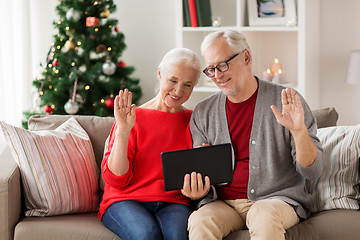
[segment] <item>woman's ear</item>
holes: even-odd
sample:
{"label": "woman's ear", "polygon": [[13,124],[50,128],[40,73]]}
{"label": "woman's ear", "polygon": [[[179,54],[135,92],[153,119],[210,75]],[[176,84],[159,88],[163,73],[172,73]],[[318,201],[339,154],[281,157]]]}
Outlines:
{"label": "woman's ear", "polygon": [[158,68],[158,75],[159,81],[161,79],[161,75],[160,68]]}

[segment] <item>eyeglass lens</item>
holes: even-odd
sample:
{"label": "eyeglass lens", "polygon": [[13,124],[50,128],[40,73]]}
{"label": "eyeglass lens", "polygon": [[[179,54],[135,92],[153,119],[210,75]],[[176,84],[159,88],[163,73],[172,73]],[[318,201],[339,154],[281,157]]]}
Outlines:
{"label": "eyeglass lens", "polygon": [[215,75],[215,68],[219,70],[221,72],[225,72],[229,69],[228,62],[229,62],[234,58],[240,54],[237,54],[235,55],[226,61],[222,62],[218,64],[214,67],[204,69],[203,72],[209,77],[214,77]]}
{"label": "eyeglass lens", "polygon": [[220,63],[213,68],[209,68],[205,69],[205,74],[212,77],[215,75],[215,68],[219,70],[220,72],[224,72],[228,70],[228,64],[224,62],[223,62],[221,63]]}

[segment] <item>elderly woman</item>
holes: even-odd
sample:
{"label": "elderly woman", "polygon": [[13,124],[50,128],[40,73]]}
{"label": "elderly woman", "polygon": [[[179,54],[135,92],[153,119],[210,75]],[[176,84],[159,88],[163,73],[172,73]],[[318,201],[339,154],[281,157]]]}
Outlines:
{"label": "elderly woman", "polygon": [[131,239],[187,239],[187,221],[191,211],[188,198],[181,194],[181,190],[165,192],[160,152],[191,148],[192,141],[188,126],[192,111],[185,108],[182,104],[187,101],[199,79],[201,66],[197,55],[189,49],[180,48],[169,51],[162,60],[158,68],[158,77],[160,84],[160,89],[157,96],[138,108],[131,104],[132,94],[127,89],[121,90],[115,100],[114,114],[116,121],[110,133],[109,146],[102,163],[102,174],[106,183],[103,196],[98,215],[106,227],[110,229],[124,240]]}

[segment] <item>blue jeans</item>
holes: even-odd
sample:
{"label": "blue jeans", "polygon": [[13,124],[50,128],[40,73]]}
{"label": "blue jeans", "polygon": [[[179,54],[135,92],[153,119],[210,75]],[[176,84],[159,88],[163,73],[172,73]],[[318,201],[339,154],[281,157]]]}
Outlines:
{"label": "blue jeans", "polygon": [[189,206],[181,204],[162,202],[140,202],[129,200],[114,203],[107,209],[103,216],[102,220],[105,226],[119,236],[124,240],[140,240],[144,239],[149,240],[184,240],[188,239],[187,224],[189,215],[191,214],[191,210]]}

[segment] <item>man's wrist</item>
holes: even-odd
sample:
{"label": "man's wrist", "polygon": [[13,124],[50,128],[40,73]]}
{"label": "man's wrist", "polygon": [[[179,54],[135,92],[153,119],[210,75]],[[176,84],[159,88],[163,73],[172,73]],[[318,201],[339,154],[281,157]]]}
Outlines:
{"label": "man's wrist", "polygon": [[294,130],[294,129],[289,131],[291,132],[291,133],[294,138],[301,137],[308,135],[308,130],[305,125],[302,128]]}

